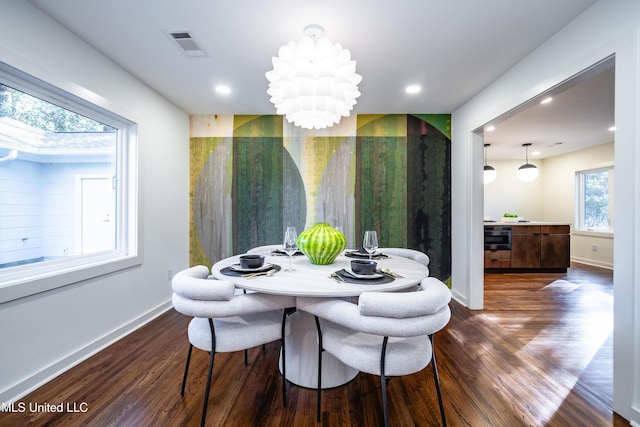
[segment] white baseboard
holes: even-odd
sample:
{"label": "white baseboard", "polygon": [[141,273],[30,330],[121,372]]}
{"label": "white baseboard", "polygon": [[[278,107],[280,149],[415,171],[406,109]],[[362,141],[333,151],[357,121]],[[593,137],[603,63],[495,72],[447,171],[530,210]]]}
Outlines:
{"label": "white baseboard", "polygon": [[587,265],[613,270],[614,268],[613,263],[607,263],[595,260],[576,257],[571,257],[571,261],[574,262]]}
{"label": "white baseboard", "polygon": [[465,307],[468,307],[467,300],[468,299],[454,290],[452,288],[451,291],[452,298]]}
{"label": "white baseboard", "polygon": [[172,308],[171,300],[169,300],[135,319],[85,346],[78,349],[69,355],[57,361],[19,382],[0,392],[0,402],[7,403],[14,402],[35,390],[41,386],[112,344],[133,332],[167,311]]}
{"label": "white baseboard", "polygon": [[631,406],[631,417],[630,424],[634,427],[640,427],[640,407]]}

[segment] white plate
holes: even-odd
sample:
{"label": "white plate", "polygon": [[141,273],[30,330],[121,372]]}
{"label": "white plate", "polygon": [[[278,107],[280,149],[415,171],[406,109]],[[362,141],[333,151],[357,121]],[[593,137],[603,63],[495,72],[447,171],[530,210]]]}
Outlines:
{"label": "white plate", "polygon": [[272,268],[273,264],[265,262],[262,267],[256,268],[243,268],[238,264],[231,265],[230,267],[233,271],[244,272],[255,272],[266,271]]}
{"label": "white plate", "polygon": [[517,222],[523,218],[519,217],[502,217],[501,220],[502,222],[509,223],[513,223]]}
{"label": "white plate", "polygon": [[360,279],[373,279],[380,278],[384,277],[384,275],[379,273],[369,274],[368,275],[358,274],[354,272],[349,268],[346,268],[345,271],[346,271],[354,277]]}

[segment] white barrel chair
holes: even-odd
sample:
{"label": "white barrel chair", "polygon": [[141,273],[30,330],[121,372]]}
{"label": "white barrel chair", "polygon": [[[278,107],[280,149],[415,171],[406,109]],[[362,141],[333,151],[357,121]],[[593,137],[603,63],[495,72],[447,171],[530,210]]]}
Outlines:
{"label": "white barrel chair", "polygon": [[428,267],[430,262],[430,259],[427,254],[417,250],[405,248],[389,247],[391,248],[379,248],[378,251],[384,254],[398,256],[411,259],[420,263]]}
{"label": "white barrel chair", "polygon": [[412,374],[422,370],[431,362],[443,426],[446,422],[433,344],[434,334],[446,326],[452,316],[448,305],[452,297],[449,288],[435,277],[424,278],[417,291],[411,292],[365,292],[361,294],[357,304],[337,298],[323,298],[297,297],[297,308],[315,316],[318,338],[317,420],[320,421],[321,401],[322,351],[327,351],[345,364],[363,372],[380,376],[384,419],[384,426],[388,425],[386,382],[391,377]]}
{"label": "white barrel chair", "polygon": [[258,254],[267,255],[276,250],[282,250],[283,247],[282,242],[281,244],[265,245],[252,248],[247,251],[247,254]]}
{"label": "white barrel chair", "polygon": [[200,265],[183,270],[176,274],[171,282],[173,290],[172,301],[174,309],[183,314],[193,317],[188,326],[189,345],[181,392],[182,396],[184,393],[193,346],[210,353],[210,358],[201,421],[201,426],[205,425],[209,394],[214,364],[215,354],[219,352],[234,352],[251,348],[275,341],[281,341],[282,367],[282,387],[283,405],[286,405],[286,367],[285,338],[289,330],[286,320],[287,309],[295,306],[295,297],[269,295],[257,293],[236,294],[233,282],[208,278],[210,273],[208,267]]}

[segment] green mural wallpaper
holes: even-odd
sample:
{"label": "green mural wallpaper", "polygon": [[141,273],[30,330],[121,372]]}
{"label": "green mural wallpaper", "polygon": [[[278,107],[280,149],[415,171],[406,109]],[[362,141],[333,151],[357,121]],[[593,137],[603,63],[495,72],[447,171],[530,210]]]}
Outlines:
{"label": "green mural wallpaper", "polygon": [[378,230],[380,247],[406,247],[407,231],[407,153],[406,115],[387,115],[376,117],[360,115],[358,119],[358,125],[356,155],[356,235],[364,235],[365,230]]}
{"label": "green mural wallpaper", "polygon": [[313,132],[295,127],[276,115],[250,116],[196,116],[191,119],[190,163],[191,177],[191,208],[190,263],[209,265],[225,257],[243,252],[255,246],[280,243],[284,228],[295,225],[299,232],[320,221],[343,227],[349,247],[357,247],[366,229],[377,229],[381,247],[407,247],[420,250],[429,254],[431,275],[447,282],[451,277],[451,229],[450,114],[412,115],[360,115],[344,119],[341,123],[327,130]]}

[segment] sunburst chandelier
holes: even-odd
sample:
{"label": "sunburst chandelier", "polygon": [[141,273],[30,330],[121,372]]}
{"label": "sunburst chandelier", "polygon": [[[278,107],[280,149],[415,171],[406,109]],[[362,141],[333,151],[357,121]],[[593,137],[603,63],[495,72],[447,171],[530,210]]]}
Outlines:
{"label": "sunburst chandelier", "polygon": [[360,94],[358,86],[363,77],[355,73],[356,61],[352,60],[350,52],[339,44],[333,44],[325,37],[323,28],[318,25],[310,25],[304,28],[304,37],[297,43],[292,41],[279,49],[278,56],[272,58],[273,70],[265,74],[270,83],[267,92],[271,97],[270,101],[275,105],[277,114],[284,115],[289,122],[306,129],[321,129],[338,124],[342,117],[348,117]]}

